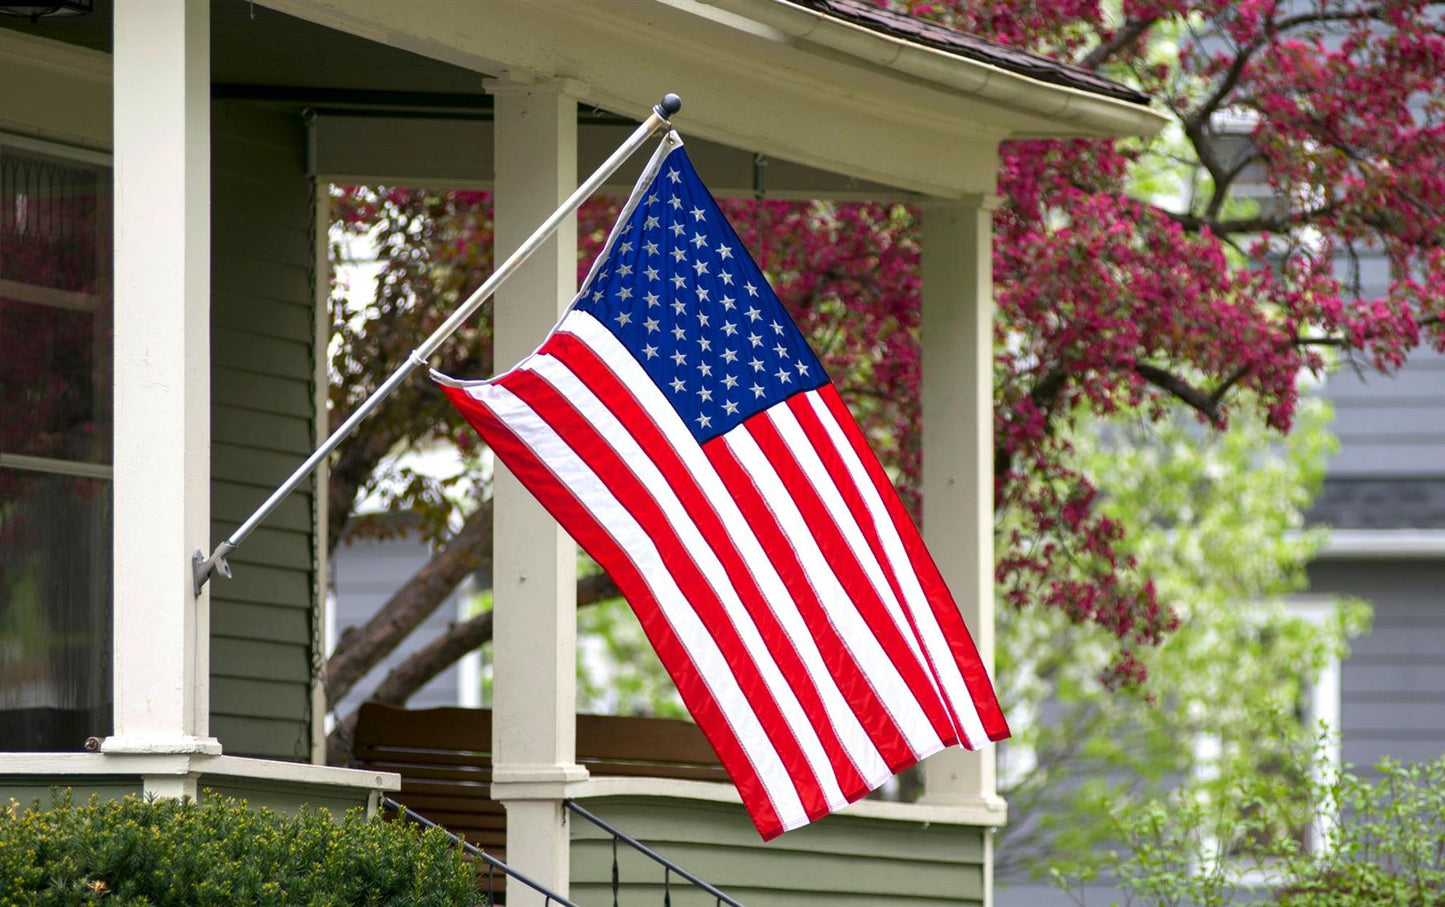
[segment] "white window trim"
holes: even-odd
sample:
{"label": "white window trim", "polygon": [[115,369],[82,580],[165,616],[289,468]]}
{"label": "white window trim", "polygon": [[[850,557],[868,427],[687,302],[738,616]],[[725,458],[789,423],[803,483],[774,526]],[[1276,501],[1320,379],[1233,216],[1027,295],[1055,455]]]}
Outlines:
{"label": "white window trim", "polygon": [[[1323,741],[1311,765],[1311,779],[1317,785],[1328,785],[1337,777],[1342,765],[1342,663],[1337,653],[1327,661],[1309,681],[1309,707],[1307,717],[1311,728],[1323,735]],[[1290,598],[1287,603],[1292,614],[1318,628],[1324,626],[1336,614],[1337,604],[1333,596],[1314,594],[1301,594]],[[1338,813],[1317,811],[1307,839],[1307,847],[1312,854],[1320,854],[1339,822]]]}
{"label": "white window trim", "polygon": [[[457,662],[456,681],[456,702],[459,707],[480,709],[484,706],[482,691],[484,661],[481,647],[467,653]],[[476,616],[472,610],[473,602],[480,591],[474,574],[468,574],[453,594],[456,620],[459,624]]]}
{"label": "white window trim", "polygon": [[22,471],[46,473],[106,480],[111,480],[113,475],[113,467],[109,464],[90,463],[14,454],[0,453],[0,468],[6,468]]}
{"label": "white window trim", "polygon": [[1420,528],[1398,529],[1336,529],[1331,530],[1331,536],[1316,560],[1402,560],[1433,559],[1445,557],[1445,530]]}

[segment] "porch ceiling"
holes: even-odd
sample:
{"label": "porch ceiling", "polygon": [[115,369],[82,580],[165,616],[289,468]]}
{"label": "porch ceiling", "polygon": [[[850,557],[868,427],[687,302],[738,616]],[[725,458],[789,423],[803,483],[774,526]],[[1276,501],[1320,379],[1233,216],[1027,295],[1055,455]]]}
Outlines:
{"label": "porch ceiling", "polygon": [[[472,94],[485,99],[477,73],[289,16],[245,0],[211,0],[212,79],[218,83],[358,90],[404,90],[419,92]],[[87,16],[39,20],[33,24],[23,19],[0,16],[0,28],[110,53],[114,0],[97,0],[94,12]]]}
{"label": "porch ceiling", "polygon": [[[444,186],[488,186],[493,179],[492,98],[482,89],[482,78],[490,75],[301,19],[243,0],[212,0],[212,77],[217,98],[253,100],[299,113],[305,108],[318,111],[314,165],[321,176],[345,182],[384,182]],[[770,197],[896,200],[914,196],[906,190],[785,160],[770,159],[763,176]],[[29,21],[0,17],[0,32],[30,35],[105,53],[111,50],[112,0],[98,0],[93,15],[72,19]],[[692,156],[707,175],[713,191],[720,196],[752,194],[756,190],[753,148],[738,148],[693,137],[684,118],[678,123],[688,134]],[[579,106],[579,171],[590,173],[620,142],[638,120],[583,104]],[[629,189],[644,156],[640,156],[605,189],[616,192]]]}

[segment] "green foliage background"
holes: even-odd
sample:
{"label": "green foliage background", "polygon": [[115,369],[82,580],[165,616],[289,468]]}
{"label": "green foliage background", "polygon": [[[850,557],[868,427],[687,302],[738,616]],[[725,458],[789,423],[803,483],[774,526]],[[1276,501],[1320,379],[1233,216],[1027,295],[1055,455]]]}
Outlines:
{"label": "green foliage background", "polygon": [[[1414,765],[1385,760],[1369,778],[1347,770],[1326,774],[1306,784],[1303,798],[1282,779],[1309,773],[1312,757],[1307,747],[1291,756],[1292,771],[1264,774],[1225,775],[1202,785],[1188,785],[1163,798],[1109,815],[1103,822],[1122,847],[1106,851],[1111,868],[1106,877],[1123,891],[1122,904],[1217,907],[1262,901],[1292,907],[1374,907],[1379,904],[1424,907],[1445,904],[1445,756]],[[1084,886],[1104,875],[1096,862],[1061,862],[1050,871],[1055,881],[1082,903]],[[1308,849],[1296,838],[1277,834],[1278,827],[1301,822],[1314,823],[1317,845]]]}

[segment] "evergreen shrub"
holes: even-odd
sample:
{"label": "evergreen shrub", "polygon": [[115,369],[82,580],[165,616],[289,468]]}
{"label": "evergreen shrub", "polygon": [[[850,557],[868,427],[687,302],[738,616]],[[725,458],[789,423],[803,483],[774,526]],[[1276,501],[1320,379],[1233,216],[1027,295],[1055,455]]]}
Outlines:
{"label": "evergreen shrub", "polygon": [[201,801],[132,797],[74,804],[65,791],[53,795],[48,809],[37,802],[27,809],[13,800],[0,810],[0,904],[41,907],[98,903],[163,907],[226,905],[418,905],[424,907],[484,904],[471,867],[442,833],[368,817],[357,807],[338,821],[327,811],[309,808],[294,816],[248,806],[245,801],[211,795]]}

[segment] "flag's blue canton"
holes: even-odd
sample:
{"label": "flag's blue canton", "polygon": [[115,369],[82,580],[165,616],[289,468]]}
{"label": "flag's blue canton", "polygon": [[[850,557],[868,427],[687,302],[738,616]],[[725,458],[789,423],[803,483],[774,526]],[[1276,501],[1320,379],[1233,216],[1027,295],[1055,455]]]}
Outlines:
{"label": "flag's blue canton", "polygon": [[746,419],[794,395],[828,383],[826,373],[692,167],[681,147],[668,156],[592,281],[583,289],[576,306],[604,323],[642,365],[701,443],[728,431]]}

